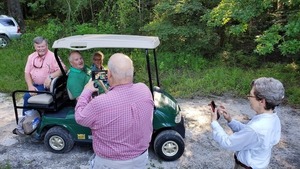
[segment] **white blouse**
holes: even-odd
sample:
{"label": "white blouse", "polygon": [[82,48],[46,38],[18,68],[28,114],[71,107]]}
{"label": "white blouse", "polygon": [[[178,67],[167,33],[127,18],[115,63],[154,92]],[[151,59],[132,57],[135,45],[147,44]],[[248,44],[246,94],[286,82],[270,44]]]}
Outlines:
{"label": "white blouse", "polygon": [[263,113],[264,114],[255,115],[246,125],[236,120],[232,120],[228,125],[234,133],[230,135],[226,134],[224,130],[217,121],[213,121],[211,124],[213,131],[213,136],[214,140],[220,144],[224,148],[230,150],[235,151],[238,159],[240,161],[244,164],[253,168],[256,169],[266,168],[270,161],[271,155],[271,151],[272,147],[278,143],[280,139],[281,133],[281,127],[280,120],[276,113],[271,114]]}

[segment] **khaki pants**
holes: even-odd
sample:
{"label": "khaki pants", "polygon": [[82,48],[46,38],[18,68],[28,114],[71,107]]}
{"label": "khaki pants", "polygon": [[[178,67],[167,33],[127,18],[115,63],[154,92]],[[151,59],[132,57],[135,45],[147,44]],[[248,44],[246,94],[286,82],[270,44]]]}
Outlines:
{"label": "khaki pants", "polygon": [[92,156],[90,162],[89,160],[90,165],[90,169],[146,169],[146,167],[148,160],[148,150],[144,152],[144,153],[137,157],[129,160],[111,160],[102,158],[96,155],[96,156],[94,155]]}

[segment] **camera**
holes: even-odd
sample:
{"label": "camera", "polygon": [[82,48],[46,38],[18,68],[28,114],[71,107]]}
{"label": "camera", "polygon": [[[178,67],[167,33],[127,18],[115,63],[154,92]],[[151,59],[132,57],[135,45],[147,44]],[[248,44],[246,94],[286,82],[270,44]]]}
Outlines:
{"label": "camera", "polygon": [[106,93],[108,88],[109,88],[107,73],[107,70],[101,70],[99,71],[92,71],[91,73],[92,79],[94,83],[93,82],[94,87],[98,89],[98,92],[94,92],[93,94],[93,98],[94,97],[102,93]]}
{"label": "camera", "polygon": [[101,70],[99,71],[92,71],[92,78],[93,82],[95,80],[102,80],[103,82],[107,82],[107,70]]}

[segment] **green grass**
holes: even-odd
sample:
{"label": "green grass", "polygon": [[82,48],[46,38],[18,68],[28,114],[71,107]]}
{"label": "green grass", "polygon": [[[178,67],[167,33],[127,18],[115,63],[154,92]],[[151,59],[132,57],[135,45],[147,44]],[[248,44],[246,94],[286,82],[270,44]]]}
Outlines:
{"label": "green grass", "polygon": [[0,169],[11,169],[12,168],[8,160],[6,162],[2,163],[0,163]]}
{"label": "green grass", "polygon": [[[259,67],[261,68],[253,67],[242,67],[237,64],[233,65],[224,63],[224,61],[216,59],[214,61],[208,60],[204,61],[200,58],[192,57],[186,61],[189,64],[183,65],[177,69],[165,69],[160,73],[161,75],[162,87],[171,93],[174,97],[189,98],[196,96],[218,95],[222,95],[226,93],[239,97],[244,97],[249,93],[251,80],[261,77],[273,77],[279,80],[284,84],[286,91],[286,102],[292,105],[299,106],[300,94],[299,69],[295,69],[295,62],[293,65],[285,63],[269,63]],[[197,67],[194,64],[202,65]],[[162,57],[166,58],[169,56],[164,56]],[[172,66],[175,67],[176,63]]]}

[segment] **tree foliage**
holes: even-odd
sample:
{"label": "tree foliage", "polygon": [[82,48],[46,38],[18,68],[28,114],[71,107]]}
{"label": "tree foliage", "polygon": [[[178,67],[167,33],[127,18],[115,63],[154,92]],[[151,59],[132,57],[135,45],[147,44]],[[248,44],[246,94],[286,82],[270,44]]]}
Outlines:
{"label": "tree foliage", "polygon": [[145,25],[142,30],[150,32],[158,36],[165,42],[163,45],[165,49],[171,52],[175,52],[180,54],[182,50],[192,54],[200,55],[203,54],[212,54],[215,49],[214,45],[215,46],[218,42],[218,38],[215,33],[212,29],[208,29],[205,22],[201,20],[201,16],[208,12],[208,7],[213,2],[206,3],[206,1],[192,0],[163,0],[156,4],[154,8],[154,15],[153,19],[149,24]]}
{"label": "tree foliage", "polygon": [[[300,53],[300,0],[266,0],[262,1],[250,0],[214,0],[210,1],[200,0],[163,0],[159,1],[153,0],[70,0],[17,0],[9,1],[0,2],[0,11],[5,11],[5,9],[13,9],[19,3],[23,12],[23,16],[26,20],[26,27],[31,31],[54,20],[58,23],[62,24],[63,28],[57,36],[71,35],[85,32],[96,33],[113,33],[155,35],[160,37],[163,50],[180,55],[187,52],[193,56],[213,56],[222,50],[244,51],[244,53],[260,55],[267,55],[276,54],[276,56],[298,56]],[[38,20],[38,22],[31,22],[34,20]]]}
{"label": "tree foliage", "polygon": [[[249,0],[223,0],[206,15],[208,25],[214,27],[222,27],[226,33],[227,37],[236,37],[241,40],[244,37],[248,37],[252,39],[252,43],[256,42],[255,52],[261,55],[271,54],[279,49],[282,55],[299,54],[300,50],[299,42],[300,38],[300,9],[299,11],[300,0],[295,0],[291,1],[287,0],[267,0],[263,1]],[[232,42],[228,41],[226,42],[230,43]]]}

